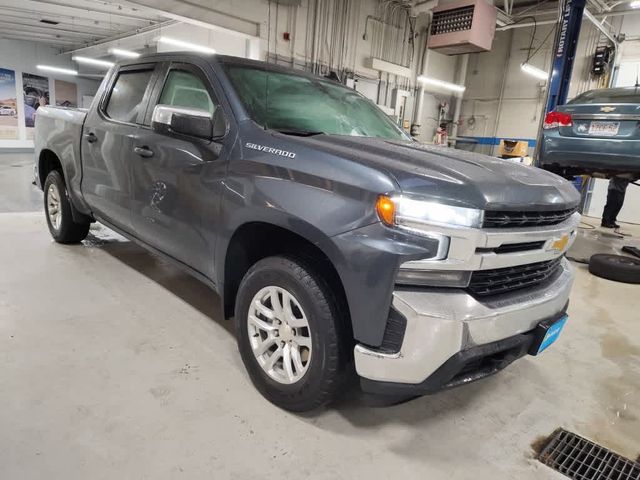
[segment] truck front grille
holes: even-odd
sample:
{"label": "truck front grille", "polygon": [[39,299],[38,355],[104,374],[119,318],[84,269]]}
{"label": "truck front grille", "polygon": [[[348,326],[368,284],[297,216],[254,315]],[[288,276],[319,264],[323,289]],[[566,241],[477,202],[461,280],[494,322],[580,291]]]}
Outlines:
{"label": "truck front grille", "polygon": [[553,260],[525,265],[496,269],[476,271],[472,273],[469,285],[467,288],[473,295],[481,297],[500,294],[515,290],[538,285],[544,282],[550,278],[559,270],[562,257]]}
{"label": "truck front grille", "polygon": [[483,228],[500,228],[542,226],[553,225],[561,223],[570,217],[576,210],[576,208],[563,210],[553,211],[485,211],[484,215]]}

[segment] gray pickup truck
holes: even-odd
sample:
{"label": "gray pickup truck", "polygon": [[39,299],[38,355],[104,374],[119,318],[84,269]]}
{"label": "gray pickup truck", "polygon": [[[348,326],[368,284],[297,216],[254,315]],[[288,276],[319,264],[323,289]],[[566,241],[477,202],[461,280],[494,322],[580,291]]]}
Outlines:
{"label": "gray pickup truck", "polygon": [[415,143],[368,99],[331,80],[261,62],[229,57],[181,53],[152,55],[115,65],[107,74],[89,111],[50,107],[40,108],[36,123],[36,182],[43,188],[46,218],[53,239],[64,244],[82,241],[96,220],[178,265],[212,287],[221,298],[225,318],[235,318],[239,351],[254,385],[270,401],[288,410],[305,411],[330,402],[340,394],[355,368],[362,389],[378,398],[408,398],[471,382],[494,373],[525,354],[536,355],[556,339],[564,323],[573,273],[564,255],[573,240],[580,216],[576,211],[580,196],[571,184],[554,174],[477,154]]}

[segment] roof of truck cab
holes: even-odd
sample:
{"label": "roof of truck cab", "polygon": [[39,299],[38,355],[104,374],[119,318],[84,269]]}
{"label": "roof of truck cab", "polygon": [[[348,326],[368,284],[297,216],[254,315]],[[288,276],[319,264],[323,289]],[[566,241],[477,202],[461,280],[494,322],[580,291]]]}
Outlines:
{"label": "roof of truck cab", "polygon": [[116,65],[123,66],[140,64],[146,61],[156,62],[161,61],[186,61],[193,59],[205,60],[212,64],[227,65],[234,65],[252,67],[271,71],[294,74],[305,77],[330,81],[330,79],[301,70],[296,69],[262,61],[227,55],[198,53],[190,51],[182,51],[178,52],[170,52],[147,54],[134,59],[125,60],[117,62]]}

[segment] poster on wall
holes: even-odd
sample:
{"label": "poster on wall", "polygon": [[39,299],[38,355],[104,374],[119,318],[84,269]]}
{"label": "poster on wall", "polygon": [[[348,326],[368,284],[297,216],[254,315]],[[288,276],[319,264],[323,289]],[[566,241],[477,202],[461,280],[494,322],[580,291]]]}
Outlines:
{"label": "poster on wall", "polygon": [[75,83],[58,80],[54,80],[55,102],[57,106],[70,107],[77,108],[77,86]]}
{"label": "poster on wall", "polygon": [[34,127],[35,123],[36,110],[41,106],[48,105],[50,96],[49,91],[49,78],[27,73],[23,73],[22,78],[24,100],[25,122],[27,139],[33,139],[35,131]]}
{"label": "poster on wall", "polygon": [[15,80],[15,71],[6,69],[0,68],[0,139],[19,139],[18,125],[17,104],[17,96]]}

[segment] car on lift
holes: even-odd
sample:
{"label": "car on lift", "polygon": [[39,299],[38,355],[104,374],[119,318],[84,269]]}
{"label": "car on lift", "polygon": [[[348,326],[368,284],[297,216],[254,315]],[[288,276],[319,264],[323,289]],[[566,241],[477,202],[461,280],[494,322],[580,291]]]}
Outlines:
{"label": "car on lift", "polygon": [[635,87],[626,87],[592,90],[582,93],[567,103],[548,113],[544,119],[542,142],[538,164],[543,168],[568,178],[578,175],[589,175],[602,178],[622,175],[634,180],[640,178],[640,85]]}

